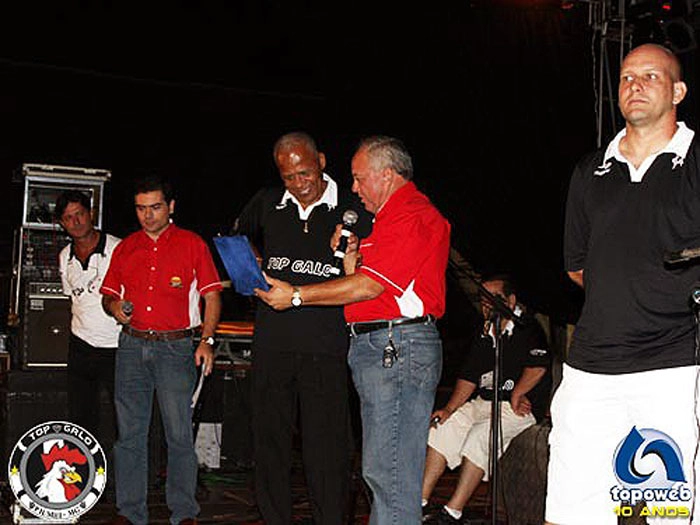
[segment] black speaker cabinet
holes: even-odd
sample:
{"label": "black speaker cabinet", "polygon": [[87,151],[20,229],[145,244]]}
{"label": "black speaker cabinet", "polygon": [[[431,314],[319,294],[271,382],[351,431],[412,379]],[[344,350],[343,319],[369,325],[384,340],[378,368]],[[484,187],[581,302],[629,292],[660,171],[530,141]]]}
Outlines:
{"label": "black speaker cabinet", "polygon": [[[57,370],[11,370],[7,375],[7,380],[0,391],[0,466],[4,467],[11,451],[18,439],[31,428],[43,422],[55,420],[68,422],[68,399],[67,390],[68,384],[67,369]],[[116,436],[115,419],[112,399],[105,390],[94,394],[100,396],[100,424],[94,433],[103,447],[108,457],[108,463],[111,463],[111,452]]]}
{"label": "black speaker cabinet", "polygon": [[250,365],[234,364],[230,362],[216,361],[213,373],[205,382],[200,397],[197,411],[194,416],[196,422],[211,423],[222,423],[222,431],[221,452],[222,458],[236,465],[249,465],[252,461],[251,396],[251,382]]}
{"label": "black speaker cabinet", "polygon": [[30,283],[26,296],[22,328],[22,368],[26,369],[47,368],[58,368],[67,366],[69,337],[70,333],[70,299],[60,293],[60,285],[53,285],[49,283]]}
{"label": "black speaker cabinet", "polygon": [[[6,469],[10,454],[19,438],[27,431],[38,424],[48,421],[68,421],[67,369],[40,370],[11,370],[7,375],[7,380],[0,390],[0,468]],[[99,427],[95,434],[103,448],[107,457],[108,469],[108,488],[112,490],[114,481],[113,447],[117,436],[113,401],[104,389],[99,393],[101,410]],[[154,402],[154,412],[149,434],[149,484],[153,487],[159,487],[164,479],[167,452],[157,403]]]}
{"label": "black speaker cabinet", "polygon": [[5,469],[11,451],[17,441],[23,434],[34,426],[46,421],[57,420],[65,420],[67,416],[67,404],[66,387],[67,383],[66,372],[61,370],[51,371],[26,371],[13,370],[8,373],[6,386],[0,390],[0,422],[1,436],[0,465]]}

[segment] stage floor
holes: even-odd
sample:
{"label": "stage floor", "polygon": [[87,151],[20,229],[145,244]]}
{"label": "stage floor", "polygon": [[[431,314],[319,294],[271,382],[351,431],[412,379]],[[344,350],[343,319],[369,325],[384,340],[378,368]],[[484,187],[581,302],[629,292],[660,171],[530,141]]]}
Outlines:
{"label": "stage floor", "polygon": [[[204,524],[261,525],[263,523],[257,510],[253,491],[252,470],[245,467],[229,465],[222,461],[222,468],[208,471],[201,469],[198,493],[197,498],[201,507],[200,522]],[[300,460],[296,459],[293,468],[293,512],[295,524],[313,524]],[[166,506],[163,482],[158,477],[149,490],[149,522],[153,524],[167,524],[169,513]],[[108,489],[94,508],[80,518],[80,523],[86,525],[106,524],[114,515],[114,493]],[[368,523],[369,503],[362,483],[355,481],[353,495],[357,495],[352,520],[348,520],[347,525],[359,525]],[[488,499],[488,484],[482,483],[468,509],[470,515],[484,517],[490,506]],[[433,503],[445,502],[456,484],[457,478],[456,473],[447,472],[440,481],[435,491]],[[2,505],[0,509],[0,524],[13,523],[8,509],[12,495],[7,485],[2,484]],[[499,520],[499,525],[506,522]]]}

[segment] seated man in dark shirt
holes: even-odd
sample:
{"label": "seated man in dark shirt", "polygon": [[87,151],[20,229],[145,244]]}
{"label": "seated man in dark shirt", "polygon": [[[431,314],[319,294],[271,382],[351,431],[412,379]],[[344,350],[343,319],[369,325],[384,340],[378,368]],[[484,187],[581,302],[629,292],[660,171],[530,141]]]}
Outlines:
{"label": "seated man in dark shirt", "polygon": [[[491,319],[492,306],[488,298],[481,297],[481,306],[485,321],[483,329],[475,337],[450,399],[445,407],[433,413],[432,420],[437,422],[430,431],[422,495],[424,510],[436,484],[446,467],[453,469],[462,466],[457,487],[446,505],[439,510],[436,517],[439,524],[461,523],[462,510],[481,481],[488,478],[491,437],[491,412],[493,396],[493,375],[495,332]],[[502,367],[500,382],[501,449],[497,452],[499,458],[514,437],[533,424],[544,415],[552,379],[549,374],[550,356],[543,331],[535,319],[523,317],[512,286],[507,276],[496,276],[485,281],[483,285],[491,294],[500,297],[521,319],[522,323],[502,318],[500,330],[502,337]]]}

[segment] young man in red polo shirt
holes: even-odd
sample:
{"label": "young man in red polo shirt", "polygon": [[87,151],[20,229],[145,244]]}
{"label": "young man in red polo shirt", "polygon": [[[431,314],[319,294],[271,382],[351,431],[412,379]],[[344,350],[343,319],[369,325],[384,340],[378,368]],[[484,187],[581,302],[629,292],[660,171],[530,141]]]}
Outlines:
{"label": "young man in red polo shirt", "polygon": [[322,283],[297,286],[269,277],[272,288],[267,292],[257,290],[257,295],[275,309],[302,308],[307,305],[345,305],[345,316],[352,337],[348,360],[360,399],[363,430],[363,475],[373,493],[371,524],[389,524],[416,525],[422,522],[421,489],[430,416],[441,371],[442,355],[440,338],[434,322],[445,311],[445,274],[449,250],[450,225],[411,181],[413,173],[411,158],[403,144],[395,138],[377,136],[363,140],[352,160],[353,191],[359,195],[366,209],[375,215],[372,233],[358,245],[357,238],[351,236],[344,262],[346,277]]}
{"label": "young man in red polo shirt", "polygon": [[[191,402],[197,376],[196,367],[202,366],[204,374],[210,374],[213,364],[213,338],[221,310],[219,277],[206,243],[198,235],[173,225],[170,218],[175,204],[170,185],[157,177],[149,177],[137,183],[135,194],[136,214],[142,229],[126,238],[114,252],[111,264],[101,289],[104,309],[123,325],[116,358],[115,403],[120,437],[115,445],[116,495],[119,514],[114,523],[144,525],[148,524],[147,503],[147,445],[154,390],[157,395],[168,447],[166,492],[167,504],[172,513],[171,522],[186,525],[195,523],[199,508],[195,498],[197,471],[197,460],[193,443]],[[201,325],[201,339],[193,354],[193,337]],[[204,321],[200,316],[200,298],[205,300]]]}

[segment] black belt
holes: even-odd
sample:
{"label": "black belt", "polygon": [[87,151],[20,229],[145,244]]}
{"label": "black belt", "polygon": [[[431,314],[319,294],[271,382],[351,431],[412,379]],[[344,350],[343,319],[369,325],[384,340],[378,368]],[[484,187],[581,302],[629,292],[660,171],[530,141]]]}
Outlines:
{"label": "black belt", "polygon": [[145,330],[137,330],[128,325],[122,326],[122,331],[130,336],[151,341],[170,341],[182,339],[188,337],[192,337],[195,333],[195,329],[191,328],[187,329],[167,331]]}
{"label": "black belt", "polygon": [[429,313],[428,315],[415,318],[400,318],[389,321],[384,321],[362,322],[351,323],[347,324],[349,332],[353,335],[359,335],[382,329],[384,329],[396,326],[435,322],[435,317]]}

